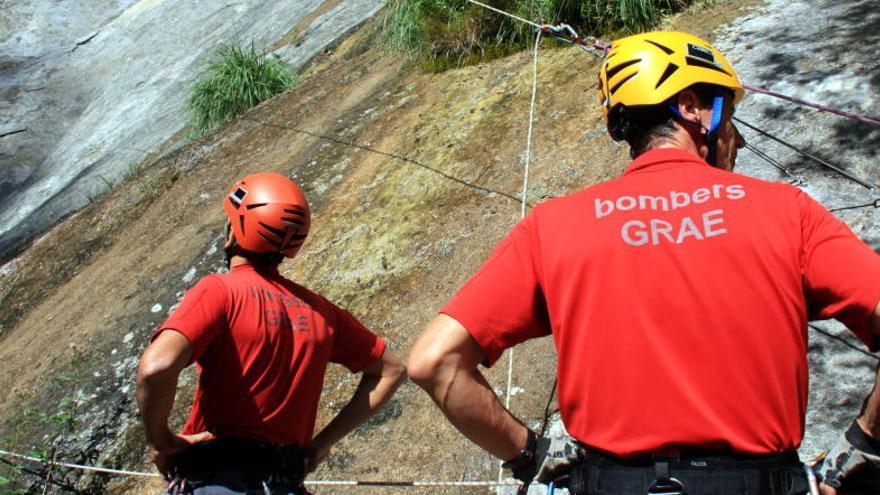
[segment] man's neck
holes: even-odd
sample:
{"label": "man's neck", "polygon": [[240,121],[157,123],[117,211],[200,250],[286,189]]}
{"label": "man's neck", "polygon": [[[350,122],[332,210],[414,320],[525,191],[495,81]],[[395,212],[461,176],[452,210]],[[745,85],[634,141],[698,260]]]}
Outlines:
{"label": "man's neck", "polygon": [[246,257],[239,255],[233,255],[230,259],[229,266],[230,270],[240,266],[250,265],[256,268],[269,267],[273,268],[277,270],[277,265],[262,265],[255,263]]}
{"label": "man's neck", "polygon": [[235,268],[239,266],[248,265],[252,264],[248,259],[242,256],[238,255],[233,255],[230,259],[229,265],[230,269]]}
{"label": "man's neck", "polygon": [[686,129],[679,127],[678,131],[669,136],[664,137],[651,144],[649,149],[674,148],[689,152],[705,160],[708,154],[708,149],[706,145],[698,146],[694,138]]}

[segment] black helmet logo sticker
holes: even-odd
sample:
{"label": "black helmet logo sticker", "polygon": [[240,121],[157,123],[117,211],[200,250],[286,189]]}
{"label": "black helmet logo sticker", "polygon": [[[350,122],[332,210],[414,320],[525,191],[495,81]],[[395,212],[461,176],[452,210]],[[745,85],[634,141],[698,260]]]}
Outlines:
{"label": "black helmet logo sticker", "polygon": [[690,43],[688,43],[688,56],[702,59],[714,64],[716,63],[714,56],[711,50],[701,46]]}
{"label": "black helmet logo sticker", "polygon": [[247,195],[247,191],[241,187],[237,187],[229,196],[230,202],[237,208],[239,207],[246,196]]}
{"label": "black helmet logo sticker", "polygon": [[688,52],[686,59],[688,66],[696,66],[721,72],[729,76],[732,76],[728,72],[724,70],[719,62],[715,60],[714,54],[710,49],[690,43],[687,44]]}

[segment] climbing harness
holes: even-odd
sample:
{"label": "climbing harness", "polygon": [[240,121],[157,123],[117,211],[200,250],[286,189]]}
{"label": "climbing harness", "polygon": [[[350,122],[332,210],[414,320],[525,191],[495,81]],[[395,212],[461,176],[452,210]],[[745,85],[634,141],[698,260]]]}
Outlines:
{"label": "climbing harness", "polygon": [[670,475],[668,462],[660,461],[655,464],[655,480],[648,486],[647,495],[687,495],[684,483]]}
{"label": "climbing harness", "polygon": [[803,469],[806,475],[808,482],[810,491],[810,495],[820,495],[817,477],[813,469],[809,464],[803,463]]}

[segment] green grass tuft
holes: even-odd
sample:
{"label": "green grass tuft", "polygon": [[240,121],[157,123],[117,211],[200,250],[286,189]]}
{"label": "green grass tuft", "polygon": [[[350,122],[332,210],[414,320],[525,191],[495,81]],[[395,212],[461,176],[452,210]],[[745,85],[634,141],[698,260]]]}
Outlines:
{"label": "green grass tuft", "polygon": [[278,57],[259,54],[255,51],[253,44],[246,48],[237,43],[224,43],[218,48],[208,68],[195,84],[188,101],[191,119],[192,137],[198,137],[237,116],[261,102],[274,96],[297,84],[300,79],[299,75],[287,69]]}
{"label": "green grass tuft", "polygon": [[[389,51],[419,61],[423,69],[434,72],[504,56],[527,46],[535,38],[532,27],[463,0],[389,0],[387,13],[383,25],[384,44]],[[564,22],[573,26],[581,35],[604,36],[646,31],[656,26],[663,15],[686,8],[699,0],[484,0],[484,2],[506,12],[537,22],[554,24]]]}

